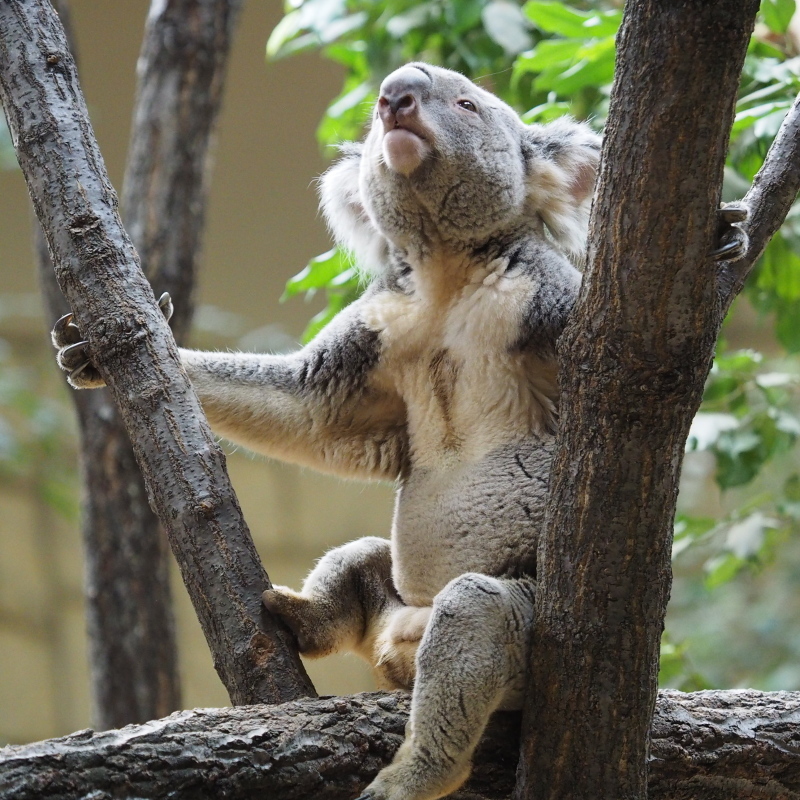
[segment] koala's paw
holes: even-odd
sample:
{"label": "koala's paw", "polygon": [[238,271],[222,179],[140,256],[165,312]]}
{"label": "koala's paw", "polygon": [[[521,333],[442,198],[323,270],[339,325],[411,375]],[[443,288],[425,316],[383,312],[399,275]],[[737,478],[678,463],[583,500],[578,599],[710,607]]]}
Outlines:
{"label": "koala's paw", "polygon": [[432,612],[432,607],[414,607],[410,606],[401,608],[392,613],[388,623],[377,639],[376,648],[375,676],[380,688],[389,690],[400,689],[410,690],[413,686],[416,673],[416,654]]}
{"label": "koala's paw", "polygon": [[[73,314],[68,313],[56,321],[51,333],[52,342],[57,351],[56,359],[60,368],[68,373],[67,378],[70,385],[77,389],[93,389],[105,386],[105,382],[91,359],[88,342],[84,340],[80,330],[74,321]],[[159,299],[158,304],[168,322],[174,310],[169,293],[163,293]]]}
{"label": "koala's paw", "polygon": [[59,367],[68,373],[67,379],[70,385],[77,389],[99,388],[106,385],[99,372],[91,361],[88,351],[88,342],[84,341],[79,329],[73,320],[73,313],[68,313],[56,321],[51,333],[52,342],[57,350],[56,359]]}
{"label": "koala's paw", "polygon": [[357,800],[435,800],[446,796],[458,789],[469,776],[471,769],[469,761],[464,763],[452,762],[437,764],[431,760],[430,754],[415,753],[412,742],[407,739],[398,751],[393,762],[379,773],[372,783],[368,785]]}
{"label": "koala's paw", "polygon": [[742,203],[731,203],[724,205],[717,210],[717,237],[718,247],[709,254],[715,261],[734,261],[743,257],[747,251],[749,240],[746,230],[740,225],[747,220],[749,211]]}
{"label": "koala's paw", "polygon": [[333,643],[326,634],[329,628],[325,621],[325,609],[320,607],[319,602],[283,586],[276,586],[263,592],[262,600],[268,611],[282,620],[293,633],[297,641],[299,652],[308,657],[321,657],[333,651]]}

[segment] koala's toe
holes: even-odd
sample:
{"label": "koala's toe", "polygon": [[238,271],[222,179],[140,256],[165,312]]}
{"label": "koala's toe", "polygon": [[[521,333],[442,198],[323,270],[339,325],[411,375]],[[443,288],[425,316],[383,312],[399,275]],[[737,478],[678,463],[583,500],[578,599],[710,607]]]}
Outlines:
{"label": "koala's toe", "polygon": [[73,314],[70,312],[57,320],[51,332],[52,342],[57,349],[61,349],[70,345],[79,343],[83,338],[79,329],[73,320]]}
{"label": "koala's toe", "polygon": [[167,322],[169,322],[174,312],[174,308],[172,303],[171,296],[166,291],[158,298],[158,304]]}
{"label": "koala's toe", "polygon": [[306,653],[313,648],[308,632],[308,627],[306,619],[309,615],[309,601],[297,593],[285,587],[274,587],[263,592],[262,601],[269,612],[282,620],[295,636],[301,653]]}
{"label": "koala's toe", "polygon": [[78,341],[78,342],[61,348],[57,354],[57,362],[62,369],[70,373],[83,368],[85,364],[89,364],[90,360],[87,349],[89,344],[85,341]]}

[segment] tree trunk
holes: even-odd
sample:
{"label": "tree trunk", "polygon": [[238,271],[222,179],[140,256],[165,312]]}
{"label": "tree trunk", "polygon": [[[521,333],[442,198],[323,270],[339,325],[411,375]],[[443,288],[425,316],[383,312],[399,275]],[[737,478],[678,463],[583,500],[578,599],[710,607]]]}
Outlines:
{"label": "tree trunk", "polygon": [[0,5],[0,95],[36,212],[46,233],[60,285],[89,344],[90,351],[123,415],[152,505],[164,525],[220,674],[233,702],[278,702],[314,693],[287,632],[264,612],[259,596],[270,584],[254,547],[226,473],[224,457],[208,427],[196,397],[181,366],[174,340],[138,264],[138,257],[117,213],[117,198],[111,187],[93,134],[61,24],[46,0],[5,0]]}
{"label": "tree trunk", "polygon": [[553,463],[545,534],[538,565],[539,584],[518,799],[631,800],[646,797],[648,739],[657,688],[659,646],[671,581],[672,525],[685,442],[702,394],[722,319],[716,264],[707,256],[715,247],[716,218],[725,156],[741,69],[759,0],[629,0],[618,40],[616,73],[593,212],[588,255],[589,266],[576,313],[559,343],[561,402],[559,448]]}
{"label": "tree trunk", "polygon": [[[250,800],[256,796],[277,800],[349,800],[390,760],[403,738],[411,698],[405,693],[394,693],[299,701],[282,705],[184,711],[150,724],[97,734],[85,730],[60,739],[0,750],[0,800],[73,800],[80,797],[115,797]],[[756,800],[763,798],[800,799],[800,693],[742,692],[660,693],[654,719],[649,788],[650,800]],[[506,800],[513,790],[520,714],[496,714],[477,754],[472,779],[452,800]]]}

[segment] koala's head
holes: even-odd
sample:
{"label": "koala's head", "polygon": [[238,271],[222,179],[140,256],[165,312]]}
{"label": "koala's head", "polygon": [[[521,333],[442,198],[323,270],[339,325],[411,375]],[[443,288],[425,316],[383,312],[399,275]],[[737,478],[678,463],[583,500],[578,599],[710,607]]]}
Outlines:
{"label": "koala's head", "polygon": [[382,83],[370,130],[363,143],[343,147],[344,157],[322,178],[322,207],[337,241],[352,252],[368,268],[381,260],[389,243],[413,255],[441,248],[472,248],[504,230],[526,228],[535,231],[547,227],[555,241],[572,254],[582,250],[590,197],[599,156],[599,137],[586,126],[565,118],[544,126],[526,126],[509,106],[456,72],[415,62],[393,72]]}

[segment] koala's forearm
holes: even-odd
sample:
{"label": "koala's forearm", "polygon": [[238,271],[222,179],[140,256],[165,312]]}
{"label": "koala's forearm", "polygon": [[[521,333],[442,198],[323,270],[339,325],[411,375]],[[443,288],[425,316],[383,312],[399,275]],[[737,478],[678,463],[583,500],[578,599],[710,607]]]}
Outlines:
{"label": "koala's forearm", "polygon": [[347,384],[326,379],[330,351],[307,348],[294,354],[282,356],[241,353],[207,352],[181,349],[181,358],[214,431],[223,437],[270,456],[312,467],[346,477],[394,479],[400,471],[406,454],[405,429],[395,403],[389,398],[382,398],[358,381]]}

